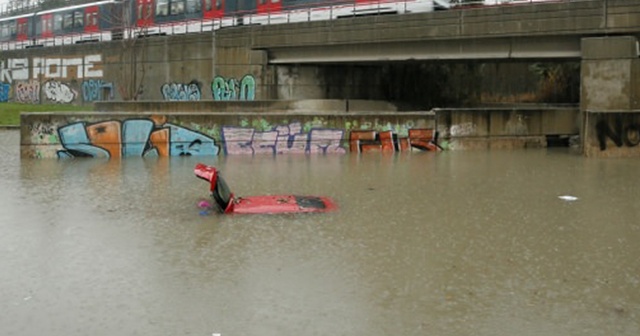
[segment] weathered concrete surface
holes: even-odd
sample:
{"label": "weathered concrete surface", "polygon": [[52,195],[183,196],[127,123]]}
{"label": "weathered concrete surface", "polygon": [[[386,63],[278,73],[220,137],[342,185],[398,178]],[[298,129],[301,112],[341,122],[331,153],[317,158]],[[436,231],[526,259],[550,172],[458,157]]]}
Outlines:
{"label": "weathered concrete surface", "polygon": [[583,40],[583,58],[581,66],[582,77],[581,94],[581,109],[584,115],[583,138],[583,150],[586,156],[622,157],[631,156],[640,156],[640,148],[636,146],[640,140],[640,132],[638,128],[640,121],[640,65],[638,45],[638,39],[634,36],[615,36],[603,38],[587,38]]}
{"label": "weathered concrete surface", "polygon": [[581,105],[583,110],[597,111],[601,112],[610,110],[614,111],[640,108],[640,86],[638,81],[639,65],[638,59],[639,55],[637,38],[633,36],[619,36],[621,37],[587,38],[582,40],[583,57],[581,65],[582,88]]}
{"label": "weathered concrete surface", "polygon": [[547,136],[570,136],[579,134],[579,109],[575,107],[560,107],[532,106],[528,108],[485,108],[463,109],[436,109],[436,123],[439,134],[440,144],[451,150],[504,149],[511,149],[541,147],[547,147]]}

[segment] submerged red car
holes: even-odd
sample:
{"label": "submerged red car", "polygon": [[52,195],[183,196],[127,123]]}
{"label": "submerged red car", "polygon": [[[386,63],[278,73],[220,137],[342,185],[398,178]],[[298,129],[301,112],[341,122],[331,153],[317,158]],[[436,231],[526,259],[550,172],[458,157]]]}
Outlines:
{"label": "submerged red car", "polygon": [[214,201],[214,206],[220,213],[231,214],[267,214],[290,213],[307,213],[328,212],[337,210],[337,205],[333,200],[327,197],[287,195],[278,195],[256,196],[236,197],[230,190],[228,186],[216,168],[200,163],[195,166],[194,171],[196,176],[209,182],[210,186],[211,195]]}

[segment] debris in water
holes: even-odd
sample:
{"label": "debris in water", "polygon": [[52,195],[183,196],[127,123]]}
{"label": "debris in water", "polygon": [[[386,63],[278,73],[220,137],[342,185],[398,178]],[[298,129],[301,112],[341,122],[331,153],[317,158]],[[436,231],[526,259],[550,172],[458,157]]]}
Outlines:
{"label": "debris in water", "polygon": [[574,201],[578,200],[578,197],[573,196],[569,195],[561,195],[563,196],[558,196],[559,199],[567,201]]}

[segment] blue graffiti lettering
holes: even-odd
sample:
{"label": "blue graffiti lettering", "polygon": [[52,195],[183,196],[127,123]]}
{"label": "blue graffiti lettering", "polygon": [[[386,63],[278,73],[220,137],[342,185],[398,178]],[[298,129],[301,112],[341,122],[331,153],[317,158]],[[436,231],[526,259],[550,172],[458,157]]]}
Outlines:
{"label": "blue graffiti lettering", "polygon": [[136,119],[123,122],[122,131],[122,146],[123,144],[122,152],[123,156],[142,156],[148,146],[150,134],[154,127],[153,121],[147,119],[135,120]]}
{"label": "blue graffiti lettering", "polygon": [[153,119],[129,119],[124,121],[104,121],[93,124],[88,124],[81,122],[66,125],[58,129],[59,137],[63,150],[59,150],[57,154],[58,158],[89,157],[116,157],[139,156],[143,157],[158,156],[216,156],[219,152],[219,148],[215,143],[214,139],[205,135],[180,126],[168,123],[158,124]]}
{"label": "blue graffiti lettering", "polygon": [[193,81],[187,84],[179,83],[170,83],[164,84],[161,88],[161,90],[164,100],[171,101],[197,101],[201,100],[201,96],[200,83],[196,81]]}
{"label": "blue graffiti lettering", "polygon": [[212,138],[179,126],[171,124],[165,124],[165,127],[170,127],[170,132],[171,136],[170,141],[170,155],[173,156],[203,156],[214,156],[218,155],[219,149]]}
{"label": "blue graffiti lettering", "polygon": [[246,75],[239,81],[233,78],[226,79],[220,76],[215,77],[212,83],[212,93],[215,101],[248,100],[255,100],[256,83],[255,78],[251,75]]}
{"label": "blue graffiti lettering", "polygon": [[102,148],[89,144],[91,143],[88,136],[84,122],[77,122],[79,123],[70,124],[59,128],[58,132],[60,140],[66,150],[67,151],[58,151],[58,158],[81,157],[110,157],[109,152]]}
{"label": "blue graffiti lettering", "polygon": [[[107,99],[113,99],[113,83],[108,82],[98,79],[91,79],[89,80],[85,80],[82,85],[83,98],[85,102],[101,101]],[[108,90],[108,97],[104,97],[104,92]]]}
{"label": "blue graffiti lettering", "polygon": [[0,102],[8,102],[11,88],[10,84],[6,83],[0,83]]}

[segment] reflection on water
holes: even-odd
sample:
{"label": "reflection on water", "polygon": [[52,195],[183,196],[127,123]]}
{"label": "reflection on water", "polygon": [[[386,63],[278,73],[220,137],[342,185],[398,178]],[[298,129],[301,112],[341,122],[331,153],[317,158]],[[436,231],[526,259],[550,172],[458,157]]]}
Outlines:
{"label": "reflection on water", "polygon": [[[637,174],[640,163],[634,159],[586,159],[565,151],[457,152],[380,155],[181,158],[103,160],[19,160],[17,131],[0,131],[0,250],[3,257],[0,266],[0,333],[4,335],[212,335],[506,335],[640,335],[640,231]],[[341,211],[329,214],[270,216],[201,216],[195,204],[207,196],[208,184],[194,177],[193,167],[199,161],[219,167],[236,195],[291,193],[331,196],[338,201]],[[559,195],[577,196],[575,203],[560,200]]]}

